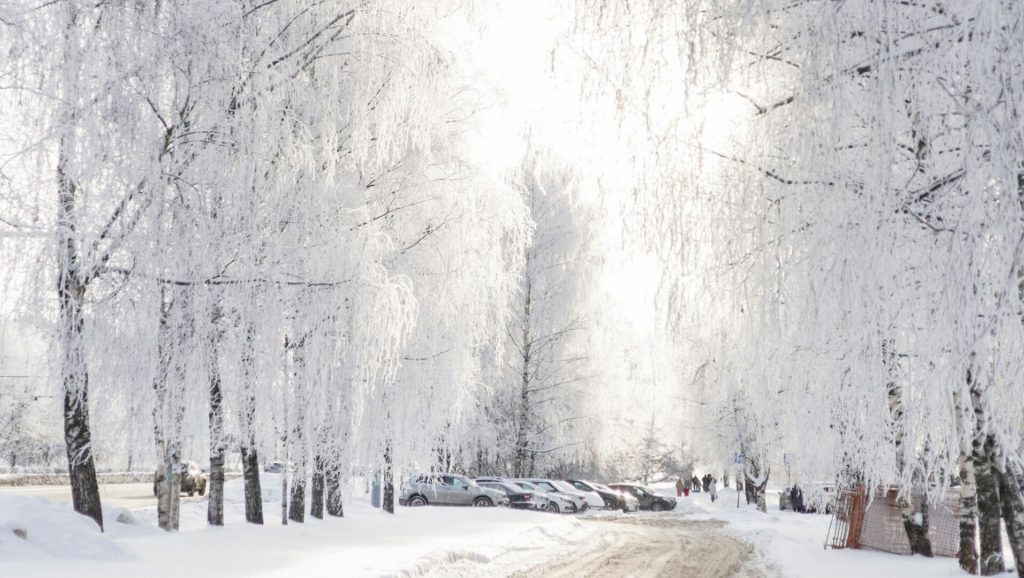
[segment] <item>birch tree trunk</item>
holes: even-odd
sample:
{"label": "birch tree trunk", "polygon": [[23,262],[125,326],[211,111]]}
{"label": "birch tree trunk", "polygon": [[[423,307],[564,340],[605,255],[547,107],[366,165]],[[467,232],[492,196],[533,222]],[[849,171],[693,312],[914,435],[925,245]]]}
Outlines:
{"label": "birch tree trunk", "polygon": [[313,469],[311,482],[310,503],[310,516],[317,519],[323,519],[324,515],[324,497],[325,475],[323,458],[318,452],[313,461]]}
{"label": "birch tree trunk", "polygon": [[[961,568],[971,574],[978,574],[978,557],[976,541],[977,523],[977,494],[974,465],[970,442],[974,437],[974,422],[970,417],[970,408],[966,407],[964,396],[959,390],[954,390],[954,406],[959,444],[960,499],[959,541],[958,560]],[[969,367],[967,371],[968,392],[973,386],[973,368]]]}
{"label": "birch tree trunk", "polygon": [[225,451],[224,434],[223,395],[219,362],[220,358],[220,340],[219,325],[221,316],[219,306],[216,306],[212,315],[211,324],[213,328],[210,340],[210,356],[208,369],[210,467],[208,509],[208,525],[224,526],[224,513]]}
{"label": "birch tree trunk", "polygon": [[755,485],[754,481],[747,472],[745,467],[744,469],[744,493],[746,504],[749,505],[756,502]]}
{"label": "birch tree trunk", "polygon": [[766,466],[763,476],[758,475],[761,479],[760,482],[755,485],[755,496],[756,506],[759,511],[763,513],[767,513],[766,496],[766,488],[770,472]]}
{"label": "birch tree trunk", "polygon": [[246,321],[242,360],[243,377],[239,423],[241,434],[241,454],[243,471],[246,518],[248,523],[263,524],[262,498],[259,475],[259,463],[256,446],[254,422],[256,409],[255,388],[255,327],[251,321]]}
{"label": "birch tree trunk", "polygon": [[394,498],[393,444],[393,428],[391,412],[391,397],[394,393],[387,387],[381,396],[384,408],[383,435],[384,446],[383,451],[383,463],[381,485],[382,506],[384,511],[391,514],[395,513]]}
{"label": "birch tree trunk", "polygon": [[1024,578],[1024,500],[1018,480],[1010,464],[1006,464],[1002,471],[995,471],[999,481],[999,487],[1002,505],[1002,514],[1005,521],[1007,533],[1016,564],[1016,572],[1019,578]]}
{"label": "birch tree trunk", "polygon": [[77,65],[77,13],[74,4],[68,4],[66,15],[66,31],[62,67],[61,90],[64,102],[60,120],[63,131],[58,145],[57,182],[57,293],[59,308],[60,369],[63,400],[63,427],[74,510],[94,520],[103,530],[103,517],[92,449],[89,413],[89,381],[84,338],[84,311],[87,282],[77,247],[78,218],[76,212],[77,188],[70,172],[69,161],[75,145],[78,70]]}
{"label": "birch tree trunk", "polygon": [[326,493],[326,509],[328,515],[336,517],[344,517],[343,504],[343,499],[341,489],[341,479],[340,464],[333,460],[327,466],[325,470],[324,477]]}
{"label": "birch tree trunk", "polygon": [[[980,575],[988,576],[1004,572],[1005,566],[1002,554],[1001,519],[1001,506],[997,473],[993,465],[993,436],[982,435],[975,438],[973,453],[977,485],[979,537],[980,543]],[[978,405],[974,411],[979,412]]]}
{"label": "birch tree trunk", "polygon": [[293,381],[294,398],[293,417],[294,425],[291,430],[288,443],[293,449],[290,453],[295,466],[288,517],[292,521],[303,523],[305,511],[305,492],[307,472],[306,463],[305,415],[307,410],[306,393],[307,389],[305,381],[307,377],[303,353],[304,339],[299,339],[292,348],[293,366]]}
{"label": "birch tree trunk", "polygon": [[188,309],[189,302],[187,290],[173,289],[163,285],[160,291],[161,298],[157,353],[158,357],[157,373],[153,385],[155,395],[154,418],[154,437],[158,453],[162,457],[164,477],[158,488],[158,526],[167,531],[179,530],[180,512],[180,503],[182,427],[185,412],[183,390],[185,377],[184,344],[187,333],[187,313],[175,315]]}
{"label": "birch tree trunk", "polygon": [[[77,281],[75,273],[66,263],[61,263],[59,272],[58,289],[60,312],[61,371],[62,375],[64,434],[74,510],[93,519],[103,529],[102,512],[94,461],[91,449],[91,435],[88,402],[88,371],[86,367],[82,311],[84,303],[85,287]],[[73,252],[70,247],[65,247],[60,253]],[[67,258],[65,254],[57,259],[62,262]]]}
{"label": "birch tree trunk", "polygon": [[766,492],[766,488],[770,473],[770,470],[765,466],[763,466],[758,458],[748,457],[745,462],[749,465],[749,472],[745,466],[744,470],[745,482],[744,486],[747,493],[747,503],[754,503],[759,511],[767,513]]}
{"label": "birch tree trunk", "polygon": [[[886,385],[890,415],[893,431],[893,445],[896,456],[897,471],[902,479],[908,466],[906,456],[908,450],[904,445],[905,429],[905,416],[903,406],[903,389],[896,376],[897,360],[894,341],[890,339],[884,339],[881,346],[884,366],[889,378]],[[927,497],[923,495],[917,500],[915,493],[918,488],[916,469],[912,474],[911,492],[900,492],[899,504],[903,526],[913,554],[920,554],[927,557],[932,557],[932,550],[928,532]],[[923,484],[920,483],[922,495],[924,492]]]}
{"label": "birch tree trunk", "polygon": [[533,474],[527,471],[528,445],[528,434],[530,422],[530,407],[531,361],[531,331],[532,285],[528,276],[525,280],[524,303],[522,326],[522,341],[520,345],[521,363],[521,377],[519,397],[517,411],[516,435],[514,453],[513,471],[516,478]]}

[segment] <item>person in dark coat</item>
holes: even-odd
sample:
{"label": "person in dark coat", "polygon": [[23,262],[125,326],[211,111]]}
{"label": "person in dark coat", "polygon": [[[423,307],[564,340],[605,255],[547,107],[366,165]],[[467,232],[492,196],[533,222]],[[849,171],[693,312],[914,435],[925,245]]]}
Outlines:
{"label": "person in dark coat", "polygon": [[699,478],[697,478],[695,474],[692,479],[692,484],[693,490],[695,493],[700,491],[701,486],[701,482]]}
{"label": "person in dark coat", "polygon": [[702,487],[704,492],[708,492],[709,490],[709,485],[711,481],[712,478],[710,474],[706,474],[702,479]]}
{"label": "person in dark coat", "polygon": [[794,485],[791,490],[790,495],[793,511],[801,513],[805,513],[806,511],[802,495],[802,491],[798,486]]}

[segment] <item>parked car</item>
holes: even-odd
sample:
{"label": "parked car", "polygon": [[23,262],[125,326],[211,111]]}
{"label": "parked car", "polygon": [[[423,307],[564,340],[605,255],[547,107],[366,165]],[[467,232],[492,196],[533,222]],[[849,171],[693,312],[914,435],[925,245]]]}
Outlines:
{"label": "parked car", "polygon": [[283,462],[279,461],[274,461],[264,466],[264,473],[284,473],[288,469],[292,469],[286,466]]}
{"label": "parked car", "polygon": [[[198,493],[201,497],[205,494],[208,482],[206,473],[201,470],[196,462],[188,461],[179,463],[180,491],[187,494],[191,497]],[[162,467],[158,467],[154,475],[153,490],[154,497],[158,495],[158,488],[160,483],[165,480],[166,470]]]}
{"label": "parked car", "polygon": [[635,496],[630,493],[614,489],[606,485],[594,483],[594,485],[601,489],[617,493],[625,502],[625,512],[634,512],[639,510],[639,501]]}
{"label": "parked car", "polygon": [[[518,509],[537,509],[537,503],[534,498],[534,493],[521,487],[505,481],[486,481],[476,480],[481,487],[494,489],[503,492],[509,500],[510,507]],[[545,498],[545,506],[547,501]]]}
{"label": "parked car", "polygon": [[466,506],[484,507],[509,506],[509,500],[503,491],[482,487],[464,476],[453,474],[422,474],[411,478],[403,485],[399,498],[399,504],[413,507],[429,505]]}
{"label": "parked car", "polygon": [[604,508],[609,510],[620,509],[624,512],[637,511],[640,502],[630,494],[627,494],[597,483],[581,480],[567,480],[565,481],[581,492],[586,492],[595,493],[603,500]]}
{"label": "parked car", "polygon": [[[586,511],[591,506],[586,495],[576,490],[571,485],[555,480],[532,478],[524,480],[539,487],[548,493],[552,493],[564,496],[572,502],[574,509],[574,513]],[[602,500],[599,507],[604,505]]]}
{"label": "parked car", "polygon": [[535,499],[543,500],[546,502],[542,508],[537,508],[553,513],[574,513],[577,509],[573,501],[566,496],[551,492],[548,492],[536,485],[523,480],[508,480],[509,483],[534,492]]}
{"label": "parked car", "polygon": [[608,484],[610,488],[621,490],[634,496],[639,502],[639,509],[646,510],[651,510],[656,512],[675,509],[677,503],[675,498],[668,496],[659,495],[652,490],[642,485],[629,483],[617,483],[613,484]]}

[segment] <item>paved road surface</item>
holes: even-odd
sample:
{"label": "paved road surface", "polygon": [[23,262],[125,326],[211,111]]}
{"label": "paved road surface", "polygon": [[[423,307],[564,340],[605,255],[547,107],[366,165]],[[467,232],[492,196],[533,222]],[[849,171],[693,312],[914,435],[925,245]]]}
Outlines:
{"label": "paved road surface", "polygon": [[670,515],[661,516],[640,515],[613,519],[583,520],[589,524],[601,524],[604,528],[593,547],[572,554],[555,563],[536,567],[514,574],[514,578],[580,578],[587,577],[616,578],[730,578],[738,576],[753,578],[773,576],[758,559],[752,546],[737,539],[722,531],[724,523],[712,521],[693,521]]}
{"label": "paved road surface", "polygon": [[[129,483],[125,484],[99,484],[102,504],[129,508],[156,507],[157,503],[152,491],[153,487],[151,483]],[[71,495],[70,486],[57,485],[0,486],[0,494],[13,494],[39,496],[52,501],[71,501]],[[183,502],[202,501],[207,498],[196,496],[190,498],[184,493],[181,498]]]}

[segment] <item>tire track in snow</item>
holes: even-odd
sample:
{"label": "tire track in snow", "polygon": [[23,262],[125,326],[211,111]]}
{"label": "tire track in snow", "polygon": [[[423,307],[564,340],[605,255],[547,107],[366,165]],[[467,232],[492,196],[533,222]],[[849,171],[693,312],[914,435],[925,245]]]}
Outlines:
{"label": "tire track in snow", "polygon": [[512,574],[517,578],[588,578],[592,577],[623,578],[688,578],[767,577],[775,575],[761,563],[753,547],[724,531],[724,523],[711,521],[694,521],[670,515],[652,516],[639,515],[615,519],[585,520],[584,523],[602,525],[599,542],[581,552],[564,556],[556,562],[535,567]]}

